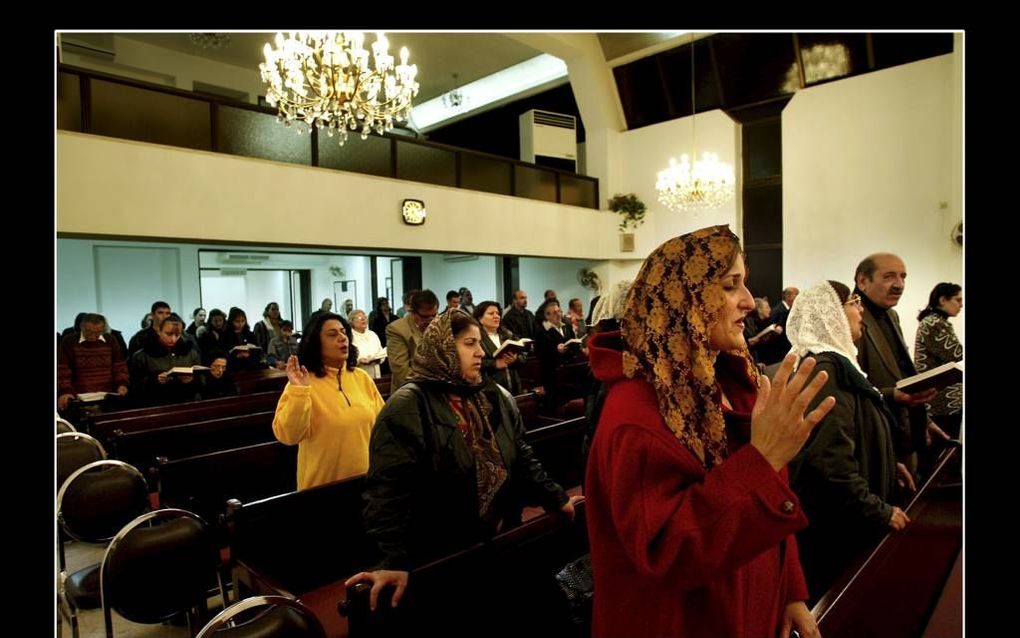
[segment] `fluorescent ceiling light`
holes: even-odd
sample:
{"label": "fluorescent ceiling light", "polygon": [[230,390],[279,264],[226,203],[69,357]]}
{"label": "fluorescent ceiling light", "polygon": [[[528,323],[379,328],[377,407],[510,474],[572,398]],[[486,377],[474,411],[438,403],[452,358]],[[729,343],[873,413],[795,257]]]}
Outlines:
{"label": "fluorescent ceiling light", "polygon": [[462,94],[463,100],[459,106],[451,107],[444,103],[442,95],[420,104],[414,105],[411,120],[416,129],[423,132],[440,123],[465,114],[567,76],[567,66],[562,60],[546,53],[470,83],[454,88]]}

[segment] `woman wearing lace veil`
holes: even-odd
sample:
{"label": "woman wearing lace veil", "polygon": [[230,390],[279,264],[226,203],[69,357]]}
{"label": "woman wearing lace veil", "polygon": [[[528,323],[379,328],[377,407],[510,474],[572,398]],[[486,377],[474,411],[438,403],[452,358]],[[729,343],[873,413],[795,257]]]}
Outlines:
{"label": "woman wearing lace veil", "polygon": [[793,375],[794,356],[784,361],[773,383],[758,374],[743,338],[744,319],[754,302],[745,285],[745,265],[737,237],[725,226],[715,226],[669,240],[647,257],[628,295],[620,332],[599,332],[590,342],[592,370],[610,388],[590,452],[585,483],[594,581],[593,636],[786,636],[793,627],[803,636],[818,636],[817,627],[804,602],[808,596],[793,535],[808,523],[786,479],[786,466],[833,403],[829,398],[805,416],[805,408],[828,377],[824,372],[807,382],[814,365],[810,359]]}
{"label": "woman wearing lace veil", "polygon": [[912,489],[913,482],[904,465],[895,463],[891,429],[895,422],[880,393],[868,380],[858,364],[855,343],[861,336],[863,314],[860,297],[839,281],[822,281],[799,295],[787,321],[787,332],[794,354],[814,357],[817,363],[815,370],[828,372],[828,379],[815,401],[833,395],[837,405],[818,425],[801,451],[790,464],[790,480],[811,523],[809,527],[798,534],[801,557],[812,601],[820,597],[863,550],[874,545],[891,529],[902,530],[910,520],[902,510],[892,504],[897,477]]}

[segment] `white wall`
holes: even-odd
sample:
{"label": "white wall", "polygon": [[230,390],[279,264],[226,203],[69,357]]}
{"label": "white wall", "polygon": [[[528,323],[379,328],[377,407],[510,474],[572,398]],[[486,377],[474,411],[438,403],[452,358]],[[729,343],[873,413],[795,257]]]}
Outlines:
{"label": "white wall", "polygon": [[581,286],[577,278],[577,273],[581,268],[592,269],[600,264],[595,261],[534,258],[521,257],[519,261],[519,285],[528,295],[528,308],[535,311],[542,302],[544,291],[548,289],[554,290],[565,311],[570,298],[576,297],[581,299],[586,312],[591,299],[596,293]]}
{"label": "white wall", "polygon": [[[851,284],[857,263],[866,255],[876,252],[894,252],[902,257],[909,272],[905,292],[897,308],[908,345],[913,349],[917,311],[925,305],[931,288],[940,281],[962,282],[962,250],[950,241],[950,230],[963,214],[953,197],[963,178],[954,159],[954,137],[961,124],[955,116],[954,54],[950,54],[799,91],[783,112],[784,284],[805,287],[825,278]],[[962,324],[957,324],[957,335],[962,337]]]}
{"label": "white wall", "polygon": [[476,260],[451,262],[444,259],[455,255],[429,253],[422,255],[422,279],[424,288],[432,290],[440,300],[440,311],[445,307],[445,296],[448,291],[466,287],[470,290],[475,304],[487,300],[496,300],[497,284],[497,257],[481,255]]}
{"label": "white wall", "polygon": [[259,95],[265,95],[265,90],[257,68],[250,69],[208,59],[145,43],[115,34],[113,38],[115,57],[112,62],[97,58],[63,51],[63,63],[124,77],[171,86],[188,91],[193,91],[193,83],[197,81],[243,92],[248,94],[249,102],[255,104]]}
{"label": "white wall", "polygon": [[121,330],[129,337],[137,331],[142,317],[156,300],[168,301],[174,311],[184,316],[200,305],[198,289],[199,285],[197,246],[155,242],[130,242],[62,239],[57,242],[57,315],[55,319],[58,331],[72,325],[77,312],[99,312],[105,315],[111,328]]}
{"label": "white wall", "polygon": [[[635,232],[636,251],[631,254],[621,254],[617,257],[636,257],[642,259],[660,244],[673,237],[710,225],[727,224],[739,235],[738,218],[739,197],[735,197],[725,205],[713,211],[674,213],[658,202],[655,185],[658,172],[668,167],[670,158],[680,159],[680,154],[691,154],[692,142],[691,117],[656,124],[622,133],[616,147],[623,161],[618,165],[620,176],[613,191],[602,193],[607,200],[617,193],[635,193],[647,206],[645,221]],[[696,115],[696,151],[699,158],[704,151],[717,153],[721,161],[731,164],[739,177],[739,150],[740,140],[739,125],[721,110],[714,110]],[[610,216],[619,224],[619,216],[614,213]],[[739,193],[740,181],[735,189]]]}
{"label": "white wall", "polygon": [[[265,244],[286,241],[287,245],[407,250],[439,250],[450,253],[507,254],[601,259],[619,257],[615,216],[584,208],[513,197],[250,158],[57,131],[57,232]],[[405,197],[425,200],[429,213],[426,225],[410,227],[402,222],[400,207]],[[508,223],[514,232],[477,232],[473,229],[507,228]],[[287,212],[286,232],[281,234],[280,213]]]}

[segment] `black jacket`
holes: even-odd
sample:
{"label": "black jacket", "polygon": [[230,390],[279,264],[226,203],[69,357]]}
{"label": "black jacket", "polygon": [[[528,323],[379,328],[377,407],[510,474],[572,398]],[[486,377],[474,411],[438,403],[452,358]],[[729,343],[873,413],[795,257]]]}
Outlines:
{"label": "black jacket", "polygon": [[828,396],[836,397],[836,405],[814,429],[808,441],[789,466],[789,479],[810,521],[810,526],[798,535],[801,558],[813,600],[823,594],[861,551],[873,545],[888,532],[896,483],[896,460],[893,445],[894,418],[881,395],[846,359],[832,353],[813,355],[818,363],[812,375],[824,370],[828,375],[827,382],[815,397],[810,410]]}
{"label": "black jacket", "polygon": [[[522,388],[517,369],[521,367],[527,360],[528,355],[524,352],[519,353],[516,361],[507,368],[502,369],[496,368],[496,360],[492,354],[498,349],[483,329],[481,342],[485,355],[482,361],[482,371],[486,378],[490,379],[510,392],[514,396],[521,394]],[[509,339],[513,339],[513,335],[507,330],[500,328],[499,333],[501,343]]]}
{"label": "black jacket", "polygon": [[[368,536],[378,549],[376,569],[410,569],[492,537],[496,530],[479,517],[474,461],[441,385],[407,383],[393,393],[378,416],[371,436],[369,469],[366,478],[364,522]],[[494,408],[488,418],[509,475],[492,505],[505,530],[519,523],[524,505],[541,505],[548,511],[555,511],[569,500],[561,487],[549,478],[525,441],[521,416],[510,393],[490,382],[483,390]]]}
{"label": "black jacket", "polygon": [[196,399],[201,391],[205,373],[199,372],[193,375],[190,383],[183,383],[180,376],[175,375],[165,384],[158,383],[158,375],[175,367],[195,366],[201,364],[199,354],[190,341],[181,338],[169,352],[161,343],[157,334],[152,332],[142,339],[142,348],[133,354],[129,363],[129,371],[131,387],[129,395],[135,404],[148,406],[188,402]]}

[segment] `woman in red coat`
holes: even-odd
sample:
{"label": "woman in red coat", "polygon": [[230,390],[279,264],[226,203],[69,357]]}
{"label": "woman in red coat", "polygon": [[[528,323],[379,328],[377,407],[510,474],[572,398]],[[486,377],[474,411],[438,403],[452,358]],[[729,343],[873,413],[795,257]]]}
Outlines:
{"label": "woman in red coat", "polygon": [[743,318],[755,305],[745,285],[745,265],[737,237],[725,226],[715,226],[669,240],[649,255],[631,289],[620,331],[595,335],[589,344],[594,375],[610,387],[593,443],[586,473],[587,516],[594,578],[593,637],[775,637],[796,629],[804,636],[818,636],[817,626],[804,602],[808,596],[793,534],[808,525],[795,494],[788,486],[786,464],[797,454],[814,425],[834,406],[830,397],[805,417],[805,408],[824,382],[824,372],[804,387],[815,361],[807,359],[792,376],[794,356],[787,357],[772,383],[757,374],[743,338]]}

